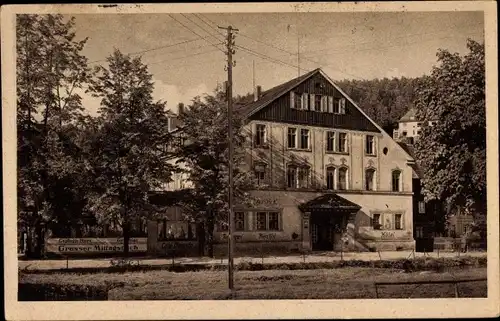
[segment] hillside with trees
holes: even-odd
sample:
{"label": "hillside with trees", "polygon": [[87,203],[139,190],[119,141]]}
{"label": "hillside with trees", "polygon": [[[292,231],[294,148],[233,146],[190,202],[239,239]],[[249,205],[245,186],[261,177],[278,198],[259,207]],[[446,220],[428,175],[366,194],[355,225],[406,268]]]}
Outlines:
{"label": "hillside with trees", "polygon": [[403,77],[390,79],[386,78],[369,80],[343,80],[337,83],[342,90],[356,102],[363,111],[390,134],[392,134],[392,130],[398,121],[410,108],[414,107],[414,101],[416,97],[416,88],[423,78],[409,78]]}

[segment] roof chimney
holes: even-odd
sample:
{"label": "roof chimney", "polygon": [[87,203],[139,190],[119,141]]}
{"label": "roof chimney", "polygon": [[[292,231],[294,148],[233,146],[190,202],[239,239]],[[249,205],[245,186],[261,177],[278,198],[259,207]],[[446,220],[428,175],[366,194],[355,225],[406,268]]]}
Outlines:
{"label": "roof chimney", "polygon": [[178,115],[182,114],[184,111],[184,105],[183,103],[179,103],[178,106]]}
{"label": "roof chimney", "polygon": [[256,86],[254,93],[254,101],[256,101],[261,98],[262,87],[260,86]]}

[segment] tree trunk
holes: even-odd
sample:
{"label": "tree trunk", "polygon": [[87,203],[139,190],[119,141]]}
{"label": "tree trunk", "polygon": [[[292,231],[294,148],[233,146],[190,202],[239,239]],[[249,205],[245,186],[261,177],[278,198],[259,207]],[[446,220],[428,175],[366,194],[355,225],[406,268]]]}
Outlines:
{"label": "tree trunk", "polygon": [[205,230],[207,254],[210,258],[214,258],[214,246],[213,241],[214,225],[214,220],[211,214],[210,216],[207,220],[206,228]]}
{"label": "tree trunk", "polygon": [[205,250],[206,241],[205,236],[206,235],[205,230],[205,225],[204,223],[200,223],[198,224],[197,225],[197,237],[199,244],[199,254],[200,256],[204,256],[206,255]]}
{"label": "tree trunk", "polygon": [[129,257],[129,249],[130,231],[130,225],[127,219],[124,223],[123,229],[124,255],[125,257]]}

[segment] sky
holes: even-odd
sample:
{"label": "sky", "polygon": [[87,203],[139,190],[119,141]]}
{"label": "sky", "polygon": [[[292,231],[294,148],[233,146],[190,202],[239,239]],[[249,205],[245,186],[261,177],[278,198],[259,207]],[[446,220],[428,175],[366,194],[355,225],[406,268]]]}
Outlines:
{"label": "sky", "polygon": [[[406,12],[280,13],[268,13],[252,14],[243,13],[127,14],[85,14],[73,15],[76,19],[75,31],[78,40],[88,37],[88,42],[81,54],[87,56],[92,65],[106,64],[104,60],[116,48],[123,52],[141,56],[155,82],[154,99],[166,101],[169,109],[176,112],[178,103],[188,104],[194,96],[210,93],[227,79],[227,73],[224,68],[226,56],[222,51],[225,31],[216,27],[230,25],[238,29],[235,40],[235,66],[233,70],[233,94],[245,94],[253,91],[254,82],[265,90],[298,76],[299,72],[297,53],[300,53],[300,73],[320,67],[334,80],[406,77],[416,77],[429,73],[437,62],[436,53],[439,48],[462,54],[467,52],[466,43],[467,37],[482,42],[484,25],[483,12]],[[98,100],[82,93],[84,105],[89,114],[96,114],[99,104]]]}

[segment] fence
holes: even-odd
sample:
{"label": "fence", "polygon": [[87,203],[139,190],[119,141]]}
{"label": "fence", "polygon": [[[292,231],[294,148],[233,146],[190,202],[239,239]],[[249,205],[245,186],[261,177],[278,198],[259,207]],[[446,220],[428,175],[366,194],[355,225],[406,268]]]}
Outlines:
{"label": "fence", "polygon": [[457,280],[446,280],[426,281],[422,281],[390,282],[376,282],[374,283],[376,295],[376,298],[379,298],[379,286],[385,286],[406,285],[411,285],[434,284],[453,284],[455,292],[455,298],[459,298],[459,292],[458,285],[459,283],[474,282],[485,282],[488,280],[485,278],[475,278],[477,279]]}

